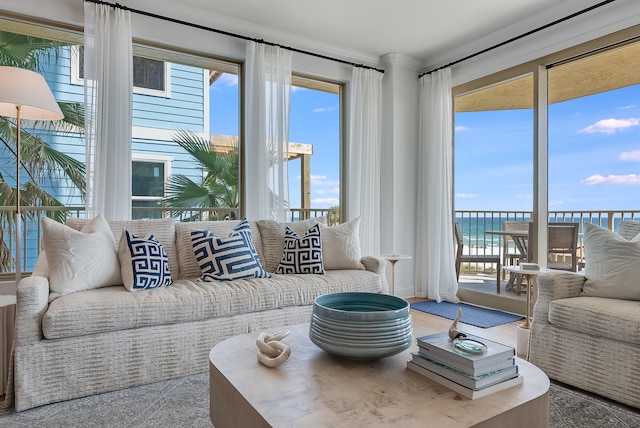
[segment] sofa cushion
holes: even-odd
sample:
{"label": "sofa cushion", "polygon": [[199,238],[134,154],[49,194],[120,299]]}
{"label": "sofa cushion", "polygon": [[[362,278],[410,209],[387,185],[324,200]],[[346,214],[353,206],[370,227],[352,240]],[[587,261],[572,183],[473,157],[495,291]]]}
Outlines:
{"label": "sofa cushion", "polygon": [[129,291],[133,291],[166,286],[170,285],[172,281],[167,255],[165,250],[161,243],[151,235],[145,238],[138,237],[129,231],[124,229],[118,247],[118,254],[120,262],[122,281],[125,288]]}
{"label": "sofa cushion", "polygon": [[640,235],[628,241],[619,235],[591,223],[584,223],[584,246],[586,266],[585,273],[586,280],[581,294],[582,296],[616,298],[623,299],[640,300]]}
{"label": "sofa cushion", "polygon": [[76,230],[46,217],[42,218],[43,236],[43,244],[49,268],[50,289],[54,297],[80,291],[113,285],[117,285],[122,283],[116,243],[105,219],[100,215],[92,220],[87,222],[81,230]]}
{"label": "sofa cushion", "polygon": [[322,243],[320,231],[320,227],[317,223],[309,229],[302,238],[291,229],[288,225],[285,230],[283,254],[275,273],[286,274],[324,274],[322,254]]}
{"label": "sofa cushion", "polygon": [[640,234],[640,222],[636,221],[620,221],[618,228],[618,234],[627,240],[631,240]]}
{"label": "sofa cushion", "polygon": [[[242,221],[199,221],[197,222],[182,222],[176,223],[176,239],[178,258],[180,265],[180,279],[191,279],[201,277],[202,273],[193,251],[191,236],[191,231],[204,230],[209,231],[221,237],[226,237],[233,233]],[[252,242],[255,248],[262,266],[265,266],[265,260],[262,251],[262,242],[260,232],[256,222],[252,221],[248,221]]]}
{"label": "sofa cushion", "polygon": [[573,297],[575,298],[560,299],[552,301],[549,306],[549,321],[552,325],[568,331],[574,331],[593,336],[605,337],[615,340],[632,343],[640,346],[640,302],[636,301],[595,297]]}
{"label": "sofa cushion", "polygon": [[260,232],[262,243],[265,264],[264,262],[263,265],[268,272],[275,272],[279,264],[283,254],[285,230],[287,226],[299,235],[303,235],[311,227],[317,223],[321,223],[326,224],[326,217],[318,217],[297,222],[278,222],[271,220],[258,220],[257,222]]}
{"label": "sofa cushion", "polygon": [[364,269],[361,259],[361,253],[359,237],[359,232],[360,216],[350,221],[330,227],[320,223],[321,230],[323,255],[323,262],[325,270],[344,269]]}
{"label": "sofa cushion", "polygon": [[208,283],[188,280],[177,280],[169,287],[164,287],[136,293],[129,292],[122,286],[101,288],[63,296],[53,301],[43,317],[43,335],[49,339],[71,337],[104,332],[209,319],[216,317],[225,317],[244,313],[264,311],[302,305],[312,305],[315,298],[322,294],[353,291],[382,292],[381,277],[373,272],[357,270],[338,270],[328,272],[324,275],[273,275],[271,279],[261,278],[244,279],[225,282],[216,281]]}
{"label": "sofa cushion", "polygon": [[[175,235],[175,220],[170,217],[165,219],[134,220],[124,221],[108,221],[110,227],[114,238],[115,242],[119,242],[123,229],[126,229],[138,236],[147,236],[151,234],[162,244],[167,254],[169,262],[169,267],[171,274],[174,278],[178,277],[180,269],[178,263],[178,258],[176,250]],[[75,229],[80,230],[90,220],[76,218],[72,218],[67,221],[67,225]]]}
{"label": "sofa cushion", "polygon": [[[202,273],[201,280],[206,281],[220,280],[225,281],[248,278],[269,278],[270,274],[263,269],[254,246],[251,242],[251,235],[245,231],[241,232],[234,231],[226,238],[220,237],[213,233],[206,231],[191,231],[193,251]],[[249,228],[246,224],[241,222],[239,226]]]}

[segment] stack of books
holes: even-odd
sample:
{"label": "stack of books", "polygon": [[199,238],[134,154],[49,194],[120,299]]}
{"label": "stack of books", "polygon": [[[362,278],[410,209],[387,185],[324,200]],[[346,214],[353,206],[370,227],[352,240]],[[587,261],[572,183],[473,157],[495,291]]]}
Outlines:
{"label": "stack of books", "polygon": [[487,347],[487,351],[482,354],[472,354],[456,349],[447,332],[443,332],[417,338],[418,352],[413,352],[411,360],[406,363],[408,368],[446,386],[464,396],[471,399],[475,399],[522,383],[523,379],[519,373],[515,358],[515,349],[505,345],[483,338],[467,334],[467,338],[483,342]]}

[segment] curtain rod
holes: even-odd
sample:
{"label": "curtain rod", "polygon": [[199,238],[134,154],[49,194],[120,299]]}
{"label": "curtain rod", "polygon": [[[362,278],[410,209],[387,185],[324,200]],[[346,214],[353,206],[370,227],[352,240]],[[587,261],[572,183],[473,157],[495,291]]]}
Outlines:
{"label": "curtain rod", "polygon": [[370,69],[383,73],[386,71],[374,67],[356,63],[320,54],[296,48],[243,35],[205,26],[173,18],[160,15],[154,13],[131,8],[117,3],[111,3],[100,0],[82,0],[87,2],[109,6],[113,8],[120,9],[145,16],[167,21],[191,27],[216,33],[232,37],[278,47],[295,52],[324,59],[349,65],[359,68]]}
{"label": "curtain rod", "polygon": [[429,71],[420,74],[418,78],[452,66],[485,53],[538,32],[578,16],[596,9],[615,1],[616,0],[606,0],[574,13],[537,28],[529,31],[525,33],[502,42],[452,62]]}

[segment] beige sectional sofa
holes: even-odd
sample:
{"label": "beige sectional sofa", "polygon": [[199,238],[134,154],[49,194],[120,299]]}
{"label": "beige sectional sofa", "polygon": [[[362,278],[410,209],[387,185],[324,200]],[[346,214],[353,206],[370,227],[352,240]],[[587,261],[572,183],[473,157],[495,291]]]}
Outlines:
{"label": "beige sectional sofa", "polygon": [[[61,295],[51,293],[47,257],[42,252],[32,275],[20,282],[17,292],[17,314],[13,364],[15,410],[19,411],[50,403],[164,380],[208,370],[208,352],[218,342],[234,335],[265,330],[309,321],[314,298],[322,294],[347,291],[388,292],[384,271],[386,262],[378,257],[363,257],[353,268],[333,270],[328,266],[325,274],[272,274],[271,278],[258,278],[203,282],[197,280],[201,273],[191,246],[190,231],[205,229],[225,238],[239,222],[209,222],[179,223],[167,220],[109,222],[114,237],[120,237],[123,227],[141,235],[153,233],[166,250],[174,283],[167,287],[131,292],[121,285],[109,286]],[[262,263],[271,273],[282,252],[283,223],[250,221],[252,239]],[[335,249],[337,243],[324,243],[324,236],[340,237],[340,225],[323,229],[323,246]],[[300,234],[313,223],[308,221],[291,224]],[[79,231],[88,221],[75,219],[67,223]]]}
{"label": "beige sectional sofa", "polygon": [[538,296],[534,309],[529,351],[529,361],[540,368],[551,378],[640,409],[640,279],[640,238],[638,224],[629,223],[620,228],[620,236],[616,237],[613,233],[599,228],[585,225],[586,273],[545,273],[537,276]]}

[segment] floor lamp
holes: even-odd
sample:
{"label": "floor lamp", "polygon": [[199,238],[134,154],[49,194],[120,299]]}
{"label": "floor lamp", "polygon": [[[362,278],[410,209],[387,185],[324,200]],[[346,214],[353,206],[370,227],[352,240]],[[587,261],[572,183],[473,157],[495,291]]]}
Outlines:
{"label": "floor lamp", "polygon": [[44,78],[38,73],[28,70],[15,67],[0,66],[0,116],[16,118],[16,134],[15,138],[16,146],[15,153],[16,159],[15,236],[15,253],[16,287],[21,279],[21,224],[20,201],[20,169],[21,163],[20,152],[21,119],[43,121],[58,120],[64,117],[53,95]]}

